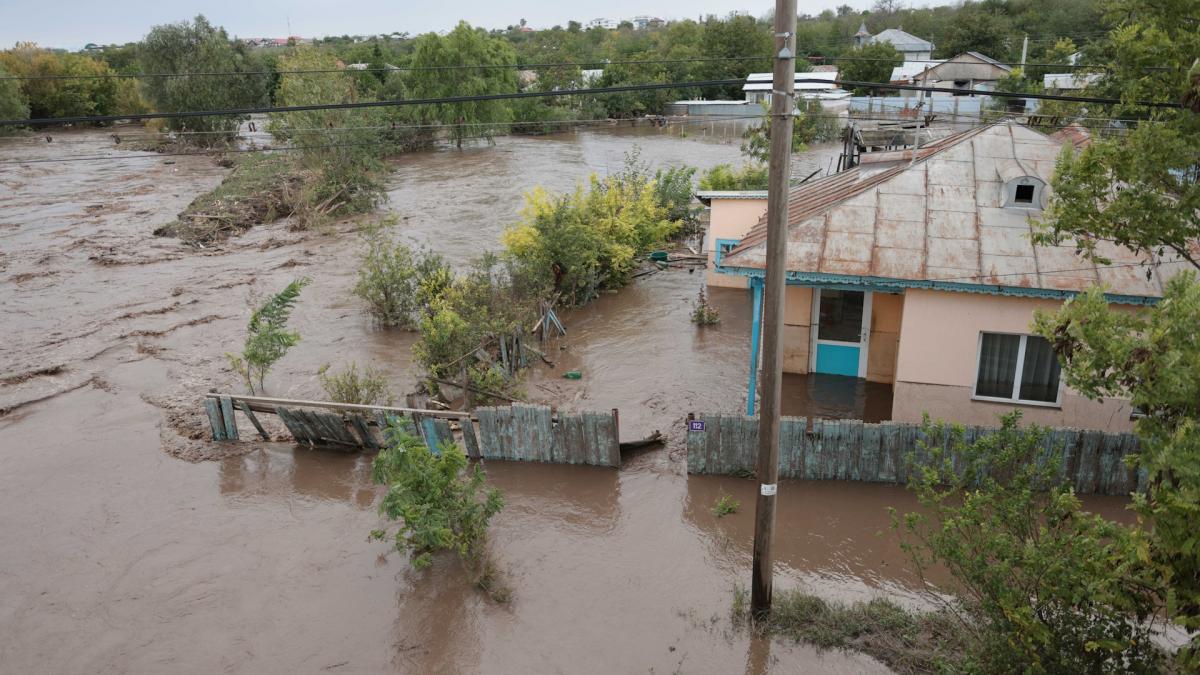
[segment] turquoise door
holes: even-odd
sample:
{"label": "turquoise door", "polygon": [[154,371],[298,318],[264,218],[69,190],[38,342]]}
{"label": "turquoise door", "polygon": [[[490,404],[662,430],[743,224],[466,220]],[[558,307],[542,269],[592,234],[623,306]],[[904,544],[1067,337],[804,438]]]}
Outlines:
{"label": "turquoise door", "polygon": [[813,335],[815,347],[812,353],[812,371],[819,373],[857,377],[865,377],[870,320],[871,294],[866,292],[825,289],[813,289]]}

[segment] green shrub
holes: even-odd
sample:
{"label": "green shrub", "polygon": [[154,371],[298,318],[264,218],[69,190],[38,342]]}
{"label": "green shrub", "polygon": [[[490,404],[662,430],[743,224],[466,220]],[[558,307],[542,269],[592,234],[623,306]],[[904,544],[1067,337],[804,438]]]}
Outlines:
{"label": "green shrub", "polygon": [[694,304],[691,316],[692,322],[700,326],[705,326],[714,325],[720,322],[720,315],[719,311],[708,303],[705,291],[702,286],[698,294],[697,302]]}
{"label": "green shrub", "polygon": [[329,363],[324,365],[317,371],[318,378],[329,399],[336,402],[349,404],[390,406],[394,402],[383,371],[367,366],[360,375],[356,363],[352,361],[348,367],[340,372],[331,372]]}
{"label": "green shrub", "polygon": [[[393,418],[386,430],[386,444],[374,461],[373,476],[376,483],[386,486],[387,491],[380,505],[380,512],[397,526],[390,539],[396,550],[411,556],[411,564],[418,569],[430,567],[435,552],[448,551],[456,554],[480,586],[496,597],[501,594],[491,562],[487,559],[486,540],[489,521],[503,508],[503,499],[498,490],[486,487],[484,474],[478,466],[468,470],[464,451],[452,444],[445,444],[438,453],[431,452],[424,442],[412,433],[407,421]],[[390,536],[385,529],[372,530],[371,537],[382,541]]]}
{"label": "green shrub", "polygon": [[354,290],[355,295],[367,302],[369,312],[383,325],[415,329],[419,324],[421,310],[430,306],[435,298],[442,294],[452,283],[452,274],[447,263],[440,255],[424,250],[415,253],[391,234],[388,229],[396,222],[393,218],[365,231],[365,246],[358,273],[359,278]]}
{"label": "green shrub", "polygon": [[[9,73],[0,66],[0,119],[29,119],[29,106],[16,80],[3,79],[9,77]],[[0,128],[0,135],[12,133],[17,127],[6,126]]]}
{"label": "green shrub", "polygon": [[[526,276],[568,304],[581,304],[593,298],[600,289],[617,288],[627,283],[634,269],[637,255],[653,249],[683,229],[683,221],[670,219],[653,179],[637,161],[637,154],[627,156],[625,170],[601,179],[593,174],[586,189],[581,185],[570,195],[551,195],[539,187],[527,194],[521,222],[508,228],[503,236],[506,254]],[[672,175],[671,201],[678,197],[681,173]]]}
{"label": "green shrub", "polygon": [[719,518],[731,514],[736,513],[740,507],[740,501],[727,494],[722,494],[715,502],[711,510],[714,515]]}
{"label": "green shrub", "polygon": [[422,316],[418,328],[421,336],[413,347],[414,358],[427,370],[426,388],[433,392],[439,391],[439,379],[460,383],[464,370],[471,386],[483,393],[475,399],[483,404],[494,399],[488,393],[506,395],[514,393],[517,382],[499,367],[498,338],[524,332],[536,321],[539,297],[513,267],[502,264],[499,258],[489,254],[474,262],[471,269],[455,278],[430,304],[429,311]]}
{"label": "green shrub", "polygon": [[271,368],[289,349],[300,341],[299,332],[286,330],[287,322],[303,287],[309,284],[311,279],[301,278],[292,282],[283,290],[267,299],[252,315],[249,322],[243,352],[239,354],[226,353],[232,368],[242,376],[251,394],[262,393],[264,389],[264,378]]}
{"label": "green shrub", "polygon": [[1164,657],[1151,638],[1155,632],[1151,621],[1160,605],[1145,570],[1139,570],[1139,539],[1132,529],[1084,511],[1072,489],[1058,478],[1058,462],[1047,461],[1047,430],[1034,426],[1019,428],[1019,412],[1004,416],[1000,430],[967,444],[962,428],[926,422],[919,454],[910,454],[910,485],[923,509],[896,519],[893,525],[905,535],[902,545],[919,572],[938,565],[952,573],[959,588],[960,620],[969,639],[971,657],[987,672],[1160,672]]}
{"label": "green shrub", "polygon": [[736,171],[730,164],[718,164],[706,172],[700,179],[700,190],[726,191],[766,190],[768,186],[768,167],[764,164],[746,164]]}

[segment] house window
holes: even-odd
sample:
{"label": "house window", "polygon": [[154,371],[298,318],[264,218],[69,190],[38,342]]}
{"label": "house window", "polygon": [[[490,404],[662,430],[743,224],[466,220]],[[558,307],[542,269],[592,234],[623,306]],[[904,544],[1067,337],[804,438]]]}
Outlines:
{"label": "house window", "polygon": [[716,244],[714,264],[715,267],[721,267],[724,256],[737,246],[740,240],[726,239],[717,239]]}
{"label": "house window", "polygon": [[1009,207],[1027,209],[1042,209],[1042,195],[1045,183],[1038,178],[1031,176],[1023,176],[1010,181],[1005,185],[1004,206]]}
{"label": "house window", "polygon": [[1060,366],[1051,346],[1044,338],[1035,336],[995,333],[981,333],[977,374],[974,393],[976,399],[1003,401],[1037,405],[1058,405],[1060,397]]}

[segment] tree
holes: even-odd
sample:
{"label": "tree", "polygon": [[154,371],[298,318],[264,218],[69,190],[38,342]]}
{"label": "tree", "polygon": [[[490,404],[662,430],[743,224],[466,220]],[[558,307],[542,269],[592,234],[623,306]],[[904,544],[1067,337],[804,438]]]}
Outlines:
{"label": "tree", "polygon": [[[804,152],[811,142],[832,140],[837,137],[839,126],[837,121],[826,114],[819,100],[813,99],[798,99],[796,103],[797,112],[794,117],[792,132],[792,152]],[[770,153],[770,129],[769,104],[763,103],[764,113],[760,123],[750,127],[743,134],[742,152],[758,162],[767,163]]]}
{"label": "tree", "polygon": [[[1120,97],[1121,103],[1101,113],[1142,120],[1132,132],[1112,138],[1098,138],[1079,155],[1064,149],[1053,182],[1054,192],[1036,239],[1043,243],[1071,242],[1087,256],[1103,265],[1109,262],[1106,252],[1111,243],[1158,257],[1155,264],[1172,259],[1200,269],[1199,185],[1200,117],[1192,110],[1147,108],[1138,101],[1186,101],[1197,92],[1189,71],[1200,51],[1200,34],[1194,29],[1192,11],[1187,2],[1147,3],[1130,0],[1113,0],[1105,17],[1115,25],[1107,40],[1094,51],[1108,67],[1096,90]],[[1067,384],[1087,397],[1126,396],[1143,415],[1135,424],[1141,447],[1134,464],[1149,474],[1149,489],[1134,502],[1146,525],[1138,548],[1140,562],[1153,572],[1170,617],[1193,634],[1200,629],[1200,538],[1195,537],[1194,518],[1200,507],[1200,341],[1200,286],[1193,269],[1171,277],[1158,304],[1140,312],[1111,310],[1100,289],[1092,289],[1065,304],[1056,315],[1039,314],[1035,330],[1051,341],[1062,363]],[[1195,637],[1177,659],[1183,671],[1200,670],[1200,638]]]}
{"label": "tree", "polygon": [[[462,21],[445,37],[430,32],[417,38],[412,61],[414,69],[408,76],[407,87],[413,98],[433,98],[516,92],[517,76],[515,68],[495,67],[453,69],[453,76],[448,76],[445,69],[463,66],[506,66],[516,63],[516,55],[512,47],[502,39],[493,38]],[[426,113],[427,119],[451,126],[451,134],[459,148],[467,138],[488,137],[503,129],[512,119],[509,104],[501,99],[453,104],[439,104]]]}
{"label": "tree", "polygon": [[1113,138],[1098,138],[1080,153],[1063,151],[1052,184],[1055,190],[1036,240],[1042,243],[1072,242],[1097,262],[1108,263],[1100,243],[1107,240],[1149,255],[1169,252],[1200,268],[1200,164],[1200,115],[1188,109],[1147,108],[1137,101],[1182,102],[1194,88],[1187,73],[1200,51],[1200,31],[1195,31],[1185,2],[1147,5],[1129,0],[1121,0],[1109,6],[1113,16],[1127,17],[1112,33],[1103,49],[1108,69],[1096,87],[1099,92],[1119,96],[1123,103],[1096,115],[1141,119],[1132,131]]}
{"label": "tree", "polygon": [[[839,66],[839,79],[847,81],[872,82],[890,83],[893,68],[903,63],[903,56],[888,42],[879,42],[867,45],[852,53],[854,57],[862,60],[853,60],[841,62]],[[853,90],[856,95],[869,95],[872,89],[864,87],[858,87]]]}
{"label": "tree", "polygon": [[[1170,617],[1190,632],[1200,629],[1200,539],[1196,538],[1195,515],[1200,509],[1200,368],[1200,290],[1194,274],[1187,272],[1174,277],[1167,285],[1162,301],[1151,309],[1136,313],[1111,310],[1100,289],[1094,288],[1066,303],[1057,314],[1038,314],[1035,331],[1052,342],[1061,361],[1067,385],[1087,397],[1124,396],[1143,414],[1134,424],[1141,446],[1135,465],[1149,473],[1149,492],[1135,496],[1134,505],[1149,527],[1140,534],[1139,559],[1153,573]],[[1195,637],[1179,659],[1188,672],[1200,667],[1200,638]]]}
{"label": "tree", "polygon": [[[383,126],[382,113],[371,110],[339,110],[333,109],[272,114],[270,126],[273,133],[293,142],[300,150],[300,158],[308,172],[308,180],[299,188],[308,192],[298,205],[311,205],[312,209],[301,209],[300,216],[319,220],[334,214],[351,214],[371,210],[382,197],[382,186],[378,177],[383,171],[379,133],[366,127]],[[275,96],[278,105],[293,106],[329,103],[349,103],[359,100],[352,71],[332,72],[287,72],[337,70],[335,58],[312,47],[295,47],[280,60],[281,77]]]}
{"label": "tree", "polygon": [[[146,97],[158,111],[169,112],[196,110],[217,110],[262,105],[267,99],[267,77],[253,74],[256,65],[243,44],[233,44],[222,27],[214,27],[201,14],[192,21],[156,26],[145,37],[138,55],[138,62],[142,72],[156,74],[165,73],[173,76],[145,78],[143,85]],[[211,116],[167,119],[169,129],[209,132],[187,137],[188,142],[206,145],[213,145],[228,142],[236,132],[240,119],[237,115]],[[232,72],[246,74],[230,76],[191,75],[191,73]]]}
{"label": "tree", "polygon": [[944,57],[949,58],[967,51],[976,51],[998,60],[1008,60],[1012,49],[1011,28],[1007,18],[1002,14],[992,11],[984,4],[967,3],[957,12],[947,28],[944,36],[938,44],[938,50]]}
{"label": "tree", "polygon": [[910,482],[922,509],[894,520],[894,527],[903,534],[903,548],[920,573],[941,565],[953,575],[959,589],[957,602],[946,605],[958,618],[971,648],[961,657],[965,672],[1038,672],[1042,673],[1161,672],[1163,656],[1152,640],[1159,598],[1138,564],[1139,532],[1083,510],[1072,489],[1061,480],[1058,463],[1047,461],[1047,430],[1035,426],[1019,427],[1020,412],[1004,416],[1000,429],[968,444],[962,428],[926,422],[917,451],[909,456]]}
{"label": "tree", "polygon": [[252,313],[248,326],[243,352],[239,354],[229,353],[225,354],[233,369],[242,376],[251,395],[263,392],[265,376],[276,362],[283,357],[290,348],[300,342],[299,332],[287,330],[286,325],[301,291],[311,280],[305,277],[293,281],[280,292],[270,297]]}
{"label": "tree", "polygon": [[0,53],[0,66],[14,76],[28,78],[20,81],[21,94],[28,106],[28,118],[51,118],[113,114],[116,107],[117,81],[106,76],[113,73],[105,64],[84,55],[61,53],[39,47],[32,43],[18,43],[14,49]]}
{"label": "tree", "polygon": [[[0,67],[0,119],[12,120],[17,119],[29,119],[29,106],[16,81],[8,79],[9,73]],[[0,135],[10,133],[16,128],[11,126],[0,127]]]}

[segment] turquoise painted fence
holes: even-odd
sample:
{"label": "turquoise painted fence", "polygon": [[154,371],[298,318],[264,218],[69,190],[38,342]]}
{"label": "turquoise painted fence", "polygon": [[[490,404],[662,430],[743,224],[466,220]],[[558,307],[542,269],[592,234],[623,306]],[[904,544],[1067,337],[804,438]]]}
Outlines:
{"label": "turquoise painted fence", "polygon": [[495,459],[620,467],[620,454],[618,436],[618,422],[615,413],[599,413],[559,414],[555,420],[550,408],[546,406],[514,404],[510,407],[479,408],[475,411],[479,424],[479,440],[481,456],[485,459]]}
{"label": "turquoise painted fence", "polygon": [[[816,480],[845,480],[902,484],[907,482],[905,455],[918,448],[918,440],[923,438],[920,425],[889,422],[873,424],[855,420],[813,420],[810,431],[806,418],[784,418],[780,424],[780,477]],[[1079,494],[1125,495],[1145,488],[1145,476],[1126,467],[1124,457],[1138,451],[1137,436],[1057,428],[1047,438],[1047,453]],[[757,418],[739,415],[696,415],[687,434],[688,472],[696,474],[752,474],[756,465]],[[969,442],[994,431],[992,427],[965,427],[964,438]]]}
{"label": "turquoise painted fence", "polygon": [[[332,446],[376,450],[384,444],[383,431],[392,420],[403,419],[431,450],[438,452],[448,444],[458,442],[472,459],[495,459],[620,467],[619,425],[617,409],[607,413],[587,412],[555,415],[548,406],[515,404],[510,407],[483,407],[475,411],[479,429],[467,413],[462,413],[252,397],[209,395],[203,402],[215,441],[239,440],[235,410],[240,411],[248,418],[263,439],[271,439],[254,412],[274,414],[279,418],[296,442],[314,446]],[[449,416],[455,417],[457,429],[453,428]]]}

